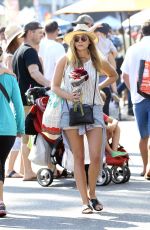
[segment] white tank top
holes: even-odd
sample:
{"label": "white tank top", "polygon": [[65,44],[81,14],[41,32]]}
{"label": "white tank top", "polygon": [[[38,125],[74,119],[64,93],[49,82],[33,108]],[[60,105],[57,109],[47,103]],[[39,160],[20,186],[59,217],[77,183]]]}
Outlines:
{"label": "white tank top", "polygon": [[[92,63],[91,59],[85,63],[84,64],[83,66],[86,71],[88,72],[89,76],[88,80],[83,83],[82,90],[82,102],[83,104],[87,104],[91,105],[93,104],[93,100],[95,85],[95,81],[96,75],[97,73],[96,89],[95,93],[95,97],[94,104],[97,105],[103,105],[103,102],[101,96],[99,92],[98,86],[99,82],[99,73],[95,71],[95,68]],[[64,77],[64,87],[63,85],[64,90],[68,92],[72,92],[73,89],[70,82],[69,75],[73,70],[73,67],[69,65],[68,65],[65,70]],[[68,103],[73,103],[69,101],[68,101]]]}

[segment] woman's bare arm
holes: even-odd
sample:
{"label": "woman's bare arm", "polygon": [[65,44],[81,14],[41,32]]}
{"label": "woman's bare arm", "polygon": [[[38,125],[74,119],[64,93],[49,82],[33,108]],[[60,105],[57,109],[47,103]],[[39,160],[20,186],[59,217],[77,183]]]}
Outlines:
{"label": "woman's bare arm", "polygon": [[105,80],[99,84],[99,88],[101,89],[105,88],[105,87],[110,85],[116,81],[118,77],[118,75],[114,68],[113,69],[112,65],[108,64],[110,63],[105,60],[102,60],[102,72],[108,76],[106,79],[107,80]]}

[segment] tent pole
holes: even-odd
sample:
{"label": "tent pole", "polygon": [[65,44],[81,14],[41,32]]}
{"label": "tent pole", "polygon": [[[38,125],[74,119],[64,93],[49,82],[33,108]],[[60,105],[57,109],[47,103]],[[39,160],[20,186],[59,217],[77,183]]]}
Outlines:
{"label": "tent pole", "polygon": [[131,16],[129,12],[128,13],[129,28],[129,41],[130,47],[132,45],[131,36],[131,27],[130,16]]}
{"label": "tent pole", "polygon": [[122,13],[121,11],[120,13],[121,24],[121,28],[123,39],[123,44],[125,53],[126,53],[126,49],[125,36],[124,29],[122,25],[123,20]]}

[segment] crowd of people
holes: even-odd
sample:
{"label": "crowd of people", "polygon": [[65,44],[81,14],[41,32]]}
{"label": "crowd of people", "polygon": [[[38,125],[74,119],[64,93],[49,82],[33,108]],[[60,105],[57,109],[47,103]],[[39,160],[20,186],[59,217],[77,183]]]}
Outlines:
{"label": "crowd of people", "polygon": [[[146,60],[150,62],[150,50],[149,46],[150,38],[150,20],[145,23],[142,28],[142,39],[127,49],[127,53],[122,55],[122,42],[118,49],[113,39],[110,26],[106,23],[99,25],[95,25],[92,17],[88,15],[81,15],[72,24],[73,27],[63,35],[59,36],[60,31],[57,22],[53,21],[47,22],[44,29],[39,22],[35,21],[30,22],[22,28],[20,25],[10,24],[5,28],[0,29],[1,48],[0,53],[0,102],[1,106],[0,115],[0,217],[6,216],[6,208],[3,199],[3,186],[5,177],[14,178],[21,178],[25,181],[36,179],[36,174],[32,168],[31,162],[28,158],[30,151],[28,145],[30,136],[25,134],[25,118],[31,108],[28,104],[25,94],[28,89],[32,87],[50,87],[53,92],[63,99],[62,111],[60,123],[60,127],[73,155],[74,161],[74,175],[76,182],[82,201],[82,214],[88,214],[93,213],[93,209],[100,212],[104,207],[96,195],[96,183],[102,164],[104,150],[113,156],[118,156],[122,154],[117,149],[119,143],[120,131],[118,120],[114,119],[109,116],[110,102],[112,100],[119,105],[121,92],[125,87],[128,91],[128,114],[133,116],[133,111],[140,135],[139,147],[143,163],[143,170],[140,175],[145,177],[146,179],[150,180],[150,100],[145,98],[137,93],[137,79],[140,60]],[[77,124],[72,126],[69,121],[70,117],[69,111],[74,103],[82,103],[92,107],[93,115],[93,120],[92,124]],[[84,83],[80,92],[73,90],[70,79],[70,75],[73,70],[81,67],[88,72],[88,78]],[[88,184],[85,170],[84,159],[84,135],[86,135],[88,144],[90,159],[90,164],[88,170]],[[15,167],[16,158],[20,152],[20,171],[16,172]],[[5,174],[5,164],[8,156],[8,167]],[[110,139],[112,143],[111,148],[109,144]],[[62,80],[64,84],[62,89],[61,85]]]}

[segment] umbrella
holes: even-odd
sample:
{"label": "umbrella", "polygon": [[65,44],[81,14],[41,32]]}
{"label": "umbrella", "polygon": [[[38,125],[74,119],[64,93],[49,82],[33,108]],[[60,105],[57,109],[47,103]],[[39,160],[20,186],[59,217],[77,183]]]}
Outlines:
{"label": "umbrella", "polygon": [[68,14],[75,13],[77,14],[91,12],[125,12],[136,11],[141,10],[146,8],[150,8],[150,0],[123,0],[125,1],[117,0],[84,0],[77,2],[61,9],[55,12],[55,14]]}
{"label": "umbrella", "polygon": [[120,20],[117,19],[109,15],[95,22],[95,24],[108,23],[111,27],[111,28],[115,29],[119,29],[121,26]]}
{"label": "umbrella", "polygon": [[[149,9],[145,9],[135,14],[130,17],[130,24],[131,26],[135,26],[142,25],[146,20],[150,19],[150,7]],[[125,19],[127,20],[123,21],[122,25],[125,27],[128,27],[129,25],[129,19]]]}
{"label": "umbrella", "polygon": [[[146,8],[150,8],[150,0],[123,0],[125,1],[117,0],[83,0],[76,3],[70,5],[55,12],[56,15],[61,14],[69,14],[74,13],[78,14],[92,12],[120,12],[121,22],[123,21],[121,12],[129,12],[138,11]],[[130,45],[131,43],[131,34],[130,19],[129,22],[129,27],[130,41]],[[123,36],[125,50],[126,50],[124,37]]]}

